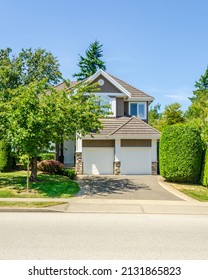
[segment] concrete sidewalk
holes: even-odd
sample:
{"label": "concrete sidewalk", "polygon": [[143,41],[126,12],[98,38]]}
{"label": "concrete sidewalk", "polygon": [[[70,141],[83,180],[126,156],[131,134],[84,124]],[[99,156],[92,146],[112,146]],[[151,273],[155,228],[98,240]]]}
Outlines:
{"label": "concrete sidewalk", "polygon": [[32,202],[43,201],[66,202],[62,204],[49,207],[41,208],[20,208],[16,209],[8,208],[0,208],[0,212],[50,212],[73,213],[113,213],[136,214],[169,214],[202,215],[208,215],[208,202],[188,201],[181,201],[147,200],[142,200],[102,199],[85,199],[76,197],[78,198],[64,199],[4,199],[0,199],[2,201],[21,201]]}
{"label": "concrete sidewalk", "polygon": [[208,215],[208,202],[182,201],[169,201],[147,200],[128,200],[94,199],[89,199],[85,200],[83,199],[73,198],[69,203],[52,207],[48,207],[48,209],[64,212],[71,213],[114,213],[151,214],[189,214],[204,215]]}

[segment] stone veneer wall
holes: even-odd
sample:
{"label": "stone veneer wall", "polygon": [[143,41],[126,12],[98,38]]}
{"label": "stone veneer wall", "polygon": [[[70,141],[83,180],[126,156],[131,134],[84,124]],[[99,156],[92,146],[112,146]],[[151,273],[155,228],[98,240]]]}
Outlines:
{"label": "stone veneer wall", "polygon": [[157,162],[152,162],[152,175],[157,175]]}
{"label": "stone veneer wall", "polygon": [[76,168],[76,174],[80,175],[83,174],[83,169],[82,156],[82,152],[76,152],[75,154]]}
{"label": "stone veneer wall", "polygon": [[120,161],[116,161],[115,163],[114,161],[114,175],[120,175],[121,174],[120,165],[121,167],[121,162]]}

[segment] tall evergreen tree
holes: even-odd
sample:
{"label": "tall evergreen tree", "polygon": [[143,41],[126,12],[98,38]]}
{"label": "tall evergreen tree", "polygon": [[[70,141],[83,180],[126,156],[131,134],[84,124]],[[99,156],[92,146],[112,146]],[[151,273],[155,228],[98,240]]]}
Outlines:
{"label": "tall evergreen tree", "polygon": [[103,45],[98,42],[100,41],[95,40],[94,42],[90,44],[89,48],[85,51],[85,57],[79,55],[79,61],[78,65],[80,69],[80,72],[73,75],[73,77],[76,77],[78,81],[81,81],[92,75],[99,69],[106,70],[105,62],[103,62],[100,58],[103,56],[102,51],[103,53],[102,47]]}

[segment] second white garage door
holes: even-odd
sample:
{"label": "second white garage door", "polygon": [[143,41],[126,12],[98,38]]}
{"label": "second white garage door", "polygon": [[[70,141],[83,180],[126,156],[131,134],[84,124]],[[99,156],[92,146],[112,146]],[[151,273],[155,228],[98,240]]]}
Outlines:
{"label": "second white garage door", "polygon": [[142,174],[147,175],[151,174],[151,148],[149,147],[125,147],[121,148],[121,174],[125,175],[126,174],[132,175],[135,174]]}
{"label": "second white garage door", "polygon": [[114,150],[114,148],[110,147],[106,147],[98,148],[94,147],[90,148],[91,147],[85,147],[82,152],[83,160],[83,174],[90,175],[109,174],[113,174]]}

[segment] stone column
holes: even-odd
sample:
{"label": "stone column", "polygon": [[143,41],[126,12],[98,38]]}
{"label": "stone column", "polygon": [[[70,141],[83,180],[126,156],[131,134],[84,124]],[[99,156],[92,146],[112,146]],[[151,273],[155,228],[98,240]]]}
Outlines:
{"label": "stone column", "polygon": [[157,162],[152,162],[152,175],[157,175]]}
{"label": "stone column", "polygon": [[120,169],[121,163],[120,161],[115,161],[114,164],[114,175],[120,175],[121,173]]}
{"label": "stone column", "polygon": [[76,174],[79,175],[83,174],[83,167],[82,156],[82,152],[77,152],[75,153],[76,167]]}

